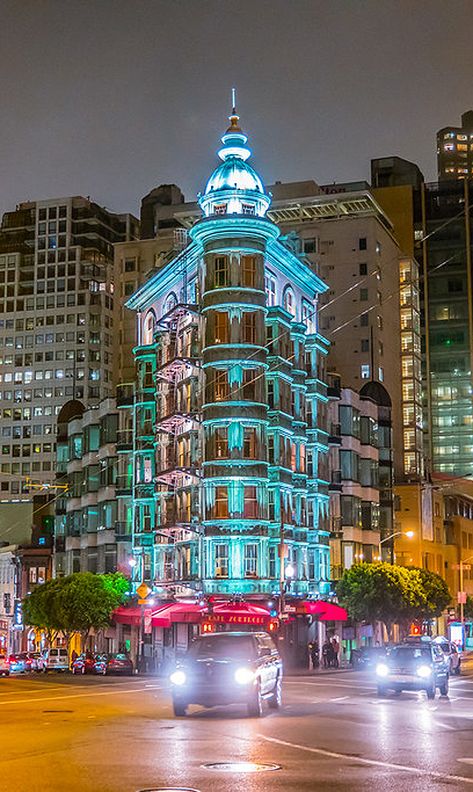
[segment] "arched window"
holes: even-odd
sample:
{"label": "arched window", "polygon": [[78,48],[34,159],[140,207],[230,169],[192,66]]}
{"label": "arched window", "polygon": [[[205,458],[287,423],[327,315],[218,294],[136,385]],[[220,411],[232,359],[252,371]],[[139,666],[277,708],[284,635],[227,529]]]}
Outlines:
{"label": "arched window", "polygon": [[293,316],[295,316],[296,310],[295,298],[293,289],[289,286],[286,286],[283,296],[283,306],[285,310]]}
{"label": "arched window", "polygon": [[166,314],[174,308],[178,302],[176,294],[172,291],[167,297],[164,304],[164,314]]}
{"label": "arched window", "polygon": [[155,322],[155,315],[153,311],[149,311],[146,316],[144,321],[143,328],[143,339],[142,341],[143,345],[149,345],[153,343],[154,330]]}

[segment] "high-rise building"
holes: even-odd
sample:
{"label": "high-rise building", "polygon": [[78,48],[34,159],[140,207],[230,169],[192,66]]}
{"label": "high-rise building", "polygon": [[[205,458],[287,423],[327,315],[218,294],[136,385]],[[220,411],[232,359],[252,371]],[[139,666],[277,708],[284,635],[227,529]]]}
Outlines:
{"label": "high-rise building", "polygon": [[473,109],[461,114],[461,127],[444,127],[437,132],[437,164],[439,180],[471,178],[473,171]]}
{"label": "high-rise building", "polygon": [[160,262],[157,269],[126,303],[137,312],[138,339],[135,351],[138,382],[133,406],[133,533],[136,580],[151,580],[158,588],[242,594],[279,592],[281,585],[299,594],[328,592],[330,586],[328,520],[327,435],[320,427],[327,399],[323,373],[328,344],[317,328],[317,299],[327,289],[308,258],[295,250],[291,239],[283,238],[267,214],[271,199],[256,172],[248,163],[247,139],[234,113],[219,152],[222,163],[216,168],[199,200],[199,215],[192,206],[191,241],[179,254]]}
{"label": "high-rise building", "polygon": [[114,264],[113,243],[138,237],[138,221],[130,215],[114,214],[85,198],[71,197],[18,204],[17,210],[4,214],[0,230],[0,404],[1,424],[0,499],[30,498],[28,481],[53,483],[54,473],[56,417],[63,404],[71,398],[81,399],[86,405],[94,405],[113,393],[114,383],[119,379],[116,324],[118,316],[118,302],[115,291],[120,278]]}
{"label": "high-rise building", "polygon": [[357,392],[352,389],[340,387],[341,383],[338,376],[328,374],[328,392],[329,400],[328,415],[330,480],[329,489],[330,496],[331,558],[332,579],[339,580],[345,570],[362,561],[371,562],[381,560],[385,552],[391,554],[393,526],[392,471],[392,441],[391,400],[384,386],[378,382],[368,382]]}

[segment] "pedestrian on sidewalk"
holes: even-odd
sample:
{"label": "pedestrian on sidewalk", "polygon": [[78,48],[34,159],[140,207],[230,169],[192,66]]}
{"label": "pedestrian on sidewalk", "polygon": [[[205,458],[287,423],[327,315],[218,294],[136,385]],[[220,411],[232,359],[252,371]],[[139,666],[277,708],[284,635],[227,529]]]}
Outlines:
{"label": "pedestrian on sidewalk", "polygon": [[309,645],[309,649],[312,666],[314,671],[319,668],[319,646],[317,641],[310,643]]}
{"label": "pedestrian on sidewalk", "polygon": [[322,647],[322,655],[324,669],[330,667],[331,661],[332,651],[332,647],[330,642],[327,637]]}
{"label": "pedestrian on sidewalk", "polygon": [[333,665],[335,668],[339,668],[339,656],[340,646],[336,637],[332,638],[331,644],[333,655]]}

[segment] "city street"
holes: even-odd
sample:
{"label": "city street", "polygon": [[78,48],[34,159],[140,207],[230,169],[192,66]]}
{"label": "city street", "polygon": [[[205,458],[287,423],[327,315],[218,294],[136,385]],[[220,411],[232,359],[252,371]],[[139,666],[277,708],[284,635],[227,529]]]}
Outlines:
{"label": "city street", "polygon": [[[450,697],[429,702],[424,694],[408,693],[379,700],[365,672],[335,672],[309,676],[285,678],[283,710],[250,720],[239,706],[205,711],[194,707],[187,718],[174,719],[166,681],[152,677],[114,678],[60,676],[17,676],[0,680],[0,789],[18,792],[41,792],[66,789],[71,792],[135,792],[146,789],[185,787],[202,792],[229,792],[278,790],[398,790],[473,789],[473,675],[451,680]],[[280,769],[245,774],[229,769],[225,772],[203,767],[204,763],[241,761],[279,764]]]}

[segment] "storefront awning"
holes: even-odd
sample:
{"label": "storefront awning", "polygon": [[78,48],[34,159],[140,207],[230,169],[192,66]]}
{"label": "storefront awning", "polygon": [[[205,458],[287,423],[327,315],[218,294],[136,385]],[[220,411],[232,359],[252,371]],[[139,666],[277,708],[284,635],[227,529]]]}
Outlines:
{"label": "storefront awning", "polygon": [[312,601],[308,600],[303,603],[306,614],[315,615],[319,621],[332,621],[343,622],[348,620],[348,615],[346,609],[335,603],[318,600]]}
{"label": "storefront awning", "polygon": [[153,627],[169,627],[174,623],[178,622],[183,623],[200,623],[202,616],[206,610],[205,606],[198,603],[188,602],[173,602],[162,606],[154,611],[151,618],[151,623]]}
{"label": "storefront awning", "polygon": [[131,607],[121,606],[115,610],[112,615],[113,621],[116,623],[132,625],[139,625],[140,623],[142,613],[140,608],[136,607]]}

